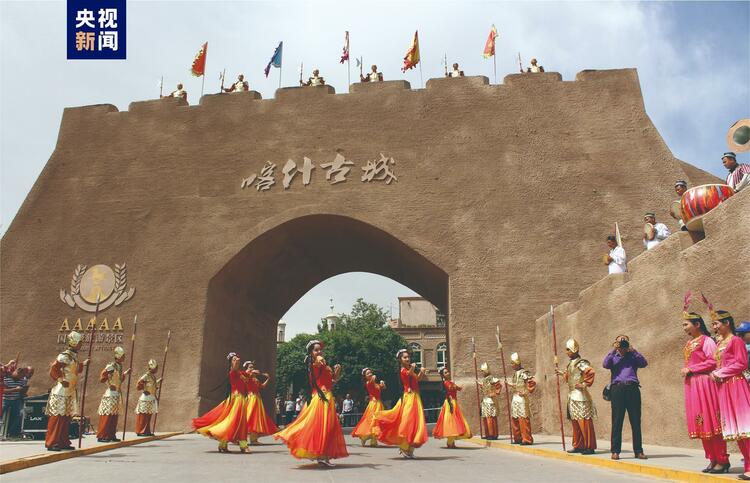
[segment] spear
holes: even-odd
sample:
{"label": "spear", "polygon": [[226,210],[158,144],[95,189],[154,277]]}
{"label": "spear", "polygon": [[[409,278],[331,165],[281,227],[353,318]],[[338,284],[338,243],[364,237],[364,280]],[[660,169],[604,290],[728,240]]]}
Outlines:
{"label": "spear", "polygon": [[130,363],[129,368],[127,388],[125,405],[124,412],[123,433],[122,440],[125,441],[125,436],[127,424],[128,409],[129,401],[129,395],[131,384],[132,373],[132,369],[134,354],[134,349],[136,337],[137,323],[137,313],[134,318],[133,328],[133,332],[131,340]]}
{"label": "spear", "polygon": [[521,73],[524,73],[521,59],[521,55],[519,51],[517,58],[519,64],[519,68]]}
{"label": "spear", "polygon": [[554,361],[557,387],[557,397],[562,445],[564,451],[566,451],[566,447],[565,440],[561,400],[560,381],[560,377],[557,373],[559,368],[559,364],[557,351],[556,328],[554,313],[554,308],[551,304],[550,309],[550,319],[553,338]]}
{"label": "spear", "polygon": [[[164,350],[163,365],[162,363],[160,382],[157,392],[157,398],[156,396],[157,404],[157,408],[159,407],[159,403],[162,389],[163,385],[163,380],[164,376],[168,350],[170,342],[171,336],[171,330],[169,330],[168,333],[166,345]],[[154,423],[152,431],[155,435],[156,432],[156,426],[158,418],[158,411],[154,418]]]}
{"label": "spear", "polygon": [[84,410],[85,408],[85,403],[87,384],[89,372],[89,368],[91,364],[91,358],[93,345],[94,335],[95,332],[100,302],[100,292],[97,296],[95,311],[94,322],[92,325],[90,333],[90,341],[88,351],[88,362],[85,367],[85,371],[83,389],[81,401],[81,407],[79,423],[79,435],[78,448],[81,449],[84,426],[85,414]]}
{"label": "spear", "polygon": [[226,70],[225,68],[219,76],[221,82],[220,89],[220,93],[222,93],[224,92],[224,88],[225,74]]}
{"label": "spear", "polygon": [[475,345],[475,341],[474,337],[471,338],[472,344],[472,354],[474,366],[475,378],[477,401],[477,406],[479,418],[480,438],[484,439],[482,420],[481,409],[480,391],[479,386],[478,373],[476,351]]}
{"label": "spear", "polygon": [[504,352],[502,343],[500,337],[499,324],[496,328],[496,337],[498,349],[500,350],[501,361],[503,370],[504,383],[506,397],[507,413],[509,428],[509,433],[512,443],[512,423],[510,407],[510,399],[508,385],[508,381],[504,356]]}

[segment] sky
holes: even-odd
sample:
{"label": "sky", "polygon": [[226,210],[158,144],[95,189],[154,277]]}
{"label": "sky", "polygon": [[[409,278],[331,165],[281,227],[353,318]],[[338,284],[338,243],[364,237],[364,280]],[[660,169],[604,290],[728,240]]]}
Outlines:
{"label": "sky", "polygon": [[[309,2],[276,0],[272,2],[236,1],[127,1],[127,61],[66,61],[65,1],[0,0],[0,235],[4,233],[53,151],[64,107],[108,103],[126,111],[130,102],[158,97],[161,76],[167,92],[183,81],[192,105],[198,102],[202,80],[189,75],[190,63],[203,42],[209,41],[205,94],[219,91],[219,72],[226,69],[227,84],[241,72],[263,98],[272,98],[281,78],[282,86],[297,85],[301,62],[307,78],[315,67],[340,94],[347,91],[347,66],[339,64],[345,30],[350,31],[351,57],[363,57],[366,66],[376,62],[387,80],[406,78],[415,89],[421,86],[419,68],[402,74],[399,69],[415,30],[419,30],[423,79],[442,76],[444,54],[450,63],[459,62],[466,75],[487,75],[493,83],[492,61],[481,56],[491,23],[498,28],[497,59],[498,80],[518,70],[517,53],[526,65],[532,56],[548,71],[559,71],[567,81],[583,70],[637,67],[647,112],[675,156],[723,178],[726,173],[720,161],[728,128],[738,119],[750,117],[750,2],[563,2],[383,1]],[[319,318],[310,314],[327,315],[332,296],[336,312],[347,312],[358,296],[387,308],[401,295],[414,295],[412,291],[379,275],[346,274],[329,279],[311,290],[285,316],[288,335],[313,330]],[[283,70],[273,69],[267,80],[262,73],[278,42],[284,40]],[[748,162],[748,153],[742,153],[739,162]],[[352,61],[352,80],[359,75]]]}

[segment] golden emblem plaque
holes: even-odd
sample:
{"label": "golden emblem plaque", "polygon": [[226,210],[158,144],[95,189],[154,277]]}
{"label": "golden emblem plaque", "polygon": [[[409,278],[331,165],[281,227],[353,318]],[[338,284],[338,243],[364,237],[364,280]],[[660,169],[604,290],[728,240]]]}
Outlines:
{"label": "golden emblem plaque", "polygon": [[119,265],[115,263],[114,270],[106,265],[98,264],[89,268],[85,265],[78,265],[71,280],[70,293],[61,288],[60,293],[60,299],[72,308],[78,307],[86,312],[95,312],[98,304],[100,312],[113,305],[118,306],[131,298],[135,291],[134,287],[127,288],[127,268],[125,264]]}

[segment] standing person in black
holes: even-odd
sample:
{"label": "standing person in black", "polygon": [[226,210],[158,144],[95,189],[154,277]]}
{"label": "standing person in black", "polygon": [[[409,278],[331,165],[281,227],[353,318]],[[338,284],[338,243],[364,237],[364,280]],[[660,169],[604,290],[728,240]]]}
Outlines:
{"label": "standing person in black", "polygon": [[627,411],[633,435],[633,449],[636,459],[647,459],[643,451],[641,429],[641,399],[640,386],[637,374],[638,368],[645,368],[648,364],[646,359],[630,345],[628,336],[620,335],[615,340],[612,351],[606,356],[603,362],[603,368],[611,370],[610,396],[612,411],[611,456],[612,460],[619,460],[622,443],[622,430],[626,411]]}

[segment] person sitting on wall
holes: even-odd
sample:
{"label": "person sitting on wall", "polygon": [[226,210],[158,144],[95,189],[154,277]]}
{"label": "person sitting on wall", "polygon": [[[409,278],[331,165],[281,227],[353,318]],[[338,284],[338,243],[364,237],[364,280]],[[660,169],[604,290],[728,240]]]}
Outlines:
{"label": "person sitting on wall", "polygon": [[183,85],[182,83],[178,83],[176,87],[176,90],[172,91],[169,95],[165,96],[162,95],[161,98],[167,98],[172,97],[181,98],[185,100],[187,103],[187,91],[183,89]]}
{"label": "person sitting on wall", "polygon": [[[541,73],[545,72],[544,67],[537,64],[537,60],[536,58],[532,58],[530,62],[532,64],[527,68],[526,73]],[[525,73],[522,70],[521,73]]]}
{"label": "person sitting on wall", "polygon": [[609,253],[604,256],[604,262],[608,267],[608,274],[627,272],[627,257],[624,248],[618,245],[616,235],[608,235],[606,239],[607,245],[610,249]]}
{"label": "person sitting on wall", "polygon": [[323,77],[319,75],[319,71],[320,70],[316,69],[311,73],[313,74],[306,83],[300,80],[300,86],[321,86],[325,85],[325,81]]}
{"label": "person sitting on wall", "polygon": [[228,88],[223,88],[223,91],[227,93],[236,92],[245,92],[249,91],[249,83],[245,80],[243,74],[238,74],[238,80]]}
{"label": "person sitting on wall", "polygon": [[384,79],[382,73],[377,71],[377,65],[373,64],[371,67],[371,72],[364,76],[360,73],[360,78],[361,82],[382,82]]}
{"label": "person sitting on wall", "polygon": [[745,163],[738,164],[735,152],[725,152],[722,157],[722,162],[725,168],[727,168],[729,172],[726,179],[726,184],[733,188],[737,192],[738,192],[750,185],[750,165]]}
{"label": "person sitting on wall", "polygon": [[457,63],[453,63],[451,71],[446,73],[445,77],[453,78],[464,77],[464,73],[463,71],[459,69],[459,64]]}
{"label": "person sitting on wall", "polygon": [[687,182],[683,180],[676,181],[674,186],[675,192],[678,196],[678,200],[674,201],[670,210],[670,215],[678,221],[681,231],[687,231],[687,228],[685,224],[682,219],[682,214],[680,208],[680,200],[682,196],[687,190]]}
{"label": "person sitting on wall", "polygon": [[645,225],[644,228],[643,242],[647,250],[650,250],[671,235],[671,234],[668,228],[665,224],[656,222],[655,214],[652,212],[647,212],[644,216]]}

